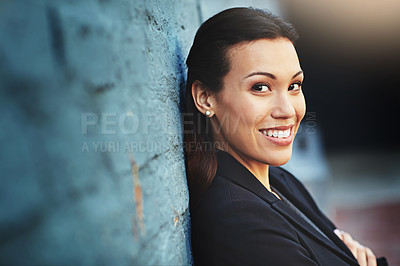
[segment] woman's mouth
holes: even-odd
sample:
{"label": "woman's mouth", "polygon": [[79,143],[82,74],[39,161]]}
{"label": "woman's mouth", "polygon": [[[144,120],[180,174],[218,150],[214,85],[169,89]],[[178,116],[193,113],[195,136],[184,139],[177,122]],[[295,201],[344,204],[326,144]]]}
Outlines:
{"label": "woman's mouth", "polygon": [[292,143],[294,137],[292,133],[293,128],[293,124],[288,126],[281,126],[272,128],[260,129],[259,132],[266,137],[266,139],[273,143],[274,144],[281,146],[286,146]]}
{"label": "woman's mouth", "polygon": [[261,133],[267,136],[275,138],[286,138],[290,136],[291,129],[290,131],[290,129],[282,131],[283,130],[274,130],[270,129],[268,130],[262,130]]}

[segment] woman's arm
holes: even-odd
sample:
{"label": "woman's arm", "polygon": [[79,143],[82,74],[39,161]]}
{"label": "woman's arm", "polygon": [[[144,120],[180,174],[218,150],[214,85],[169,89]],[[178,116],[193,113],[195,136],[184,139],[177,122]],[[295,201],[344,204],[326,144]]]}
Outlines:
{"label": "woman's arm", "polygon": [[303,243],[296,232],[286,220],[272,210],[270,211],[263,205],[253,202],[235,202],[218,217],[213,230],[214,240],[209,242],[216,244],[212,248],[215,257],[213,263],[217,264],[232,265],[318,265],[320,264],[310,248]]}
{"label": "woman's arm", "polygon": [[357,260],[360,265],[361,266],[375,266],[377,265],[377,261],[376,257],[370,249],[360,244],[358,241],[354,240],[350,234],[346,232],[342,231],[338,229],[333,230],[337,236],[344,242],[353,254],[354,256]]}

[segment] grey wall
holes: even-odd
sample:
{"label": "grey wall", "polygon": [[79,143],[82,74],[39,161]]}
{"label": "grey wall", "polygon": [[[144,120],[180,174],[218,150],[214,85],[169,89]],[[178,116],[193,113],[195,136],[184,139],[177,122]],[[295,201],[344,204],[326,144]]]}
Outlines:
{"label": "grey wall", "polygon": [[268,7],[276,13],[278,9],[276,0],[252,1],[225,0],[220,2],[205,0],[181,0],[169,1],[135,0],[0,0],[0,261],[1,265],[135,265],[139,264],[174,265],[192,264],[189,240],[190,218],[183,156],[180,112],[185,70],[184,62],[196,30],[202,20],[227,7],[245,5]]}
{"label": "grey wall", "polygon": [[103,265],[146,264],[189,264],[191,260],[188,233],[189,228],[188,195],[185,178],[179,110],[185,58],[199,23],[198,7],[195,0],[164,1],[134,0],[38,0],[34,1],[4,0],[0,3],[0,162],[1,175],[0,196],[0,264]]}
{"label": "grey wall", "polygon": [[205,20],[217,13],[227,8],[249,6],[259,8],[266,9],[276,15],[281,15],[282,11],[280,5],[280,0],[217,0],[219,1],[211,0],[202,0],[198,2],[201,9],[202,20]]}

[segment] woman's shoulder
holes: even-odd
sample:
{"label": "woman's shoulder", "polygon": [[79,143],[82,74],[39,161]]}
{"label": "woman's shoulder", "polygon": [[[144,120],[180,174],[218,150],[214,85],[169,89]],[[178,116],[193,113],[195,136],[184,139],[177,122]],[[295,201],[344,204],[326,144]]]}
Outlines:
{"label": "woman's shoulder", "polygon": [[[204,195],[198,207],[192,214],[192,241],[195,259],[206,264],[217,264],[222,261],[226,264],[259,264],[267,259],[271,261],[283,261],[282,253],[292,250],[296,256],[300,256],[299,260],[304,259],[303,250],[295,245],[301,242],[295,228],[278,212],[273,208],[273,204],[264,200],[254,193],[224,177],[217,175],[209,188]],[[275,245],[280,248],[275,249]]]}
{"label": "woman's shoulder", "polygon": [[[265,208],[271,208],[271,202],[267,202],[254,192],[255,188],[249,183],[244,184],[235,181],[235,178],[225,176],[217,174],[208,188],[202,196],[196,210],[209,213],[214,212],[219,214],[223,212],[224,210],[238,206],[244,203],[248,206],[256,206],[258,205]],[[291,174],[282,168],[280,167],[271,167],[270,174],[274,184],[280,187],[285,187],[290,190],[303,190],[304,188],[300,181],[299,181]],[[261,188],[261,182],[257,188],[266,191],[263,193],[268,193],[264,187]],[[248,176],[245,178],[252,178]]]}
{"label": "woman's shoulder", "polygon": [[[248,189],[233,182],[228,178],[222,176],[216,175],[210,186],[203,195],[197,207],[192,213],[193,218],[199,217],[206,218],[204,217],[222,218],[225,216],[240,216],[242,212],[250,211],[257,209],[263,209],[264,213],[268,213],[268,210],[275,212],[269,203],[265,201]],[[214,218],[213,220],[214,224],[216,221]]]}
{"label": "woman's shoulder", "polygon": [[241,201],[254,201],[258,202],[258,201],[262,200],[249,190],[241,185],[237,184],[230,179],[220,175],[216,175],[213,181],[210,186],[206,191],[203,196],[201,201],[205,201],[206,202],[210,200],[214,203],[217,202],[222,202],[230,204]]}

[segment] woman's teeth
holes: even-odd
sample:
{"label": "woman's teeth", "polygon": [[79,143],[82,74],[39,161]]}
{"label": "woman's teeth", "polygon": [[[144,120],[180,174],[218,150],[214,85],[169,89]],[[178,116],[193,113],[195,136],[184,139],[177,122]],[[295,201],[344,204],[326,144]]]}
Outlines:
{"label": "woman's teeth", "polygon": [[262,133],[263,134],[270,137],[279,138],[285,138],[289,137],[290,133],[290,129],[284,131],[278,130],[263,130],[261,131]]}

